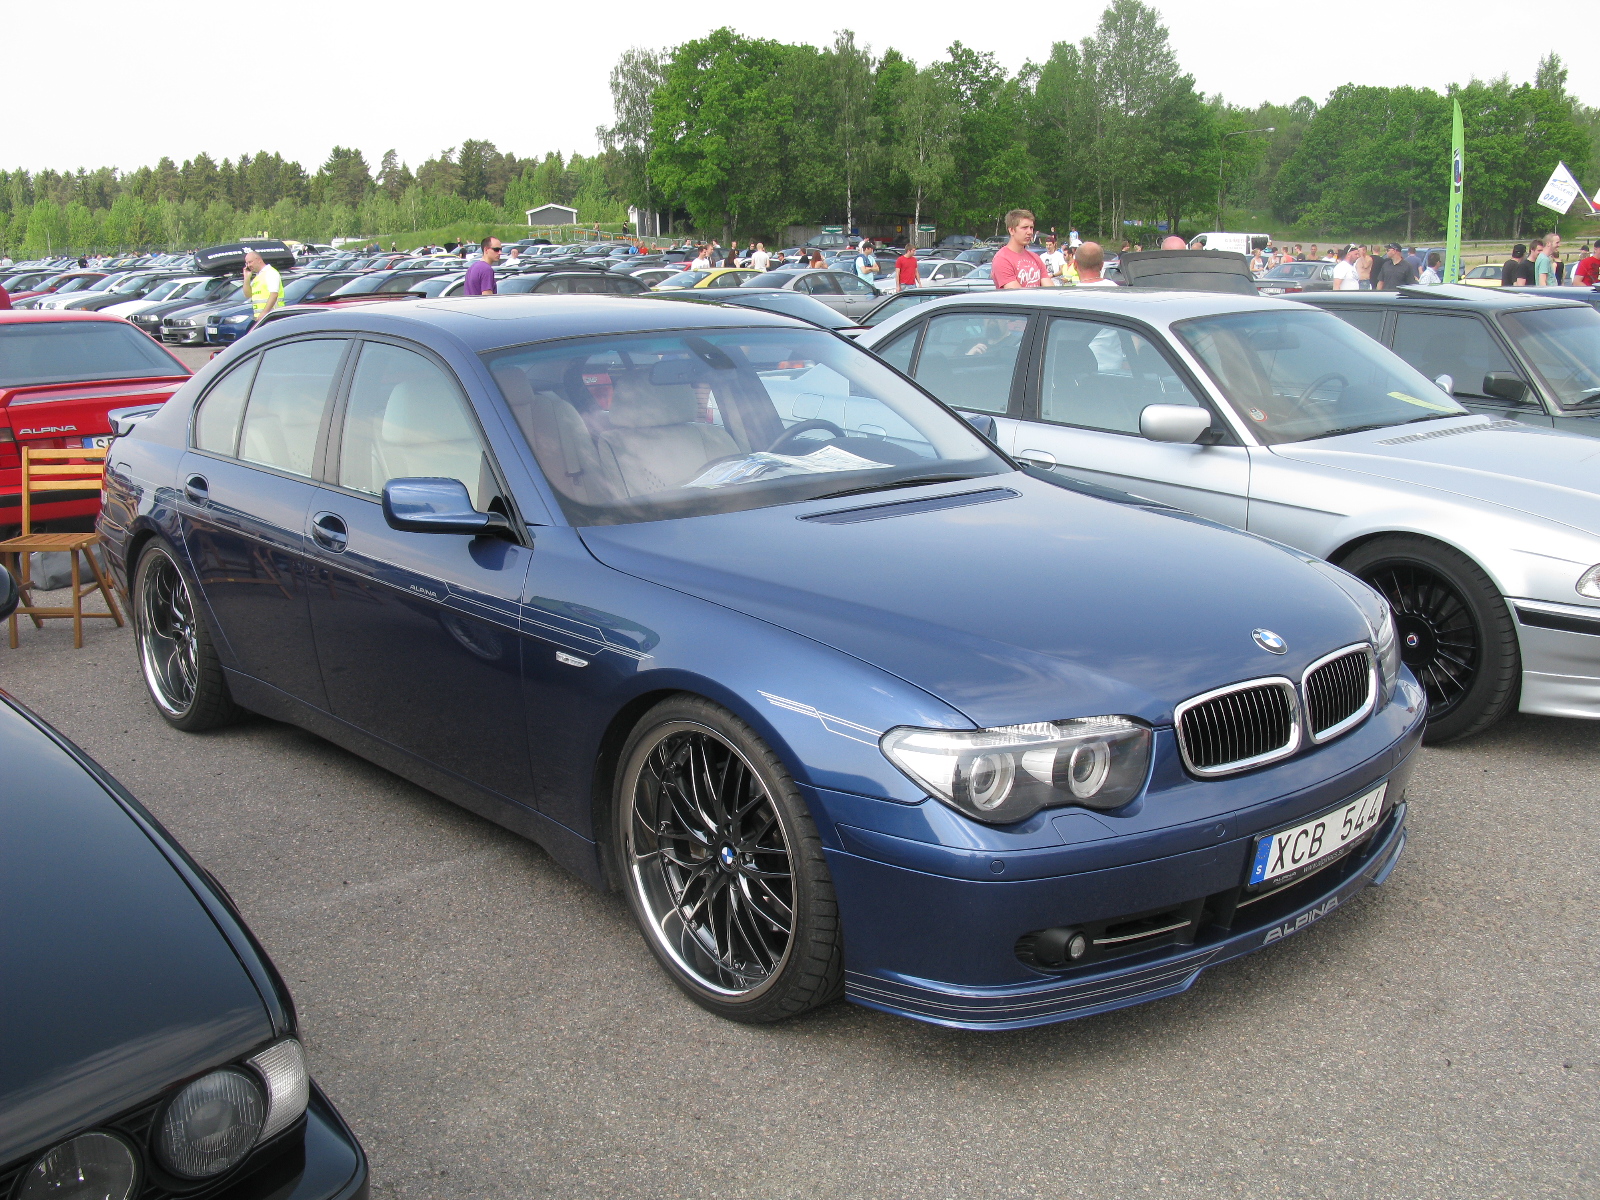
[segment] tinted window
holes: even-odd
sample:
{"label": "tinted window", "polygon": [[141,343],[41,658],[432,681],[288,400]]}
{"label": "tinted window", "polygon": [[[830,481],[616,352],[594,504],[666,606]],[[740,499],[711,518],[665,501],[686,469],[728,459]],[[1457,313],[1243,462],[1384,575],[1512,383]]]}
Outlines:
{"label": "tinted window", "polygon": [[679,287],[690,287],[698,283],[705,278],[708,272],[704,271],[685,270],[662,281],[662,286]]}
{"label": "tinted window", "polygon": [[609,279],[602,275],[597,274],[590,276],[581,276],[572,278],[565,281],[567,285],[563,290],[575,294],[608,294],[612,293]]}
{"label": "tinted window", "polygon": [[11,387],[58,382],[188,375],[182,364],[134,326],[119,321],[36,321],[0,324],[0,386]]}
{"label": "tinted window", "polygon": [[743,281],[750,277],[739,273],[730,271],[716,276],[708,281],[706,285],[707,288],[735,288],[740,286]]}
{"label": "tinted window", "polygon": [[1341,305],[1336,306],[1330,305],[1325,310],[1375,340],[1381,341],[1384,311],[1380,309]]}
{"label": "tinted window", "polygon": [[637,295],[649,290],[643,282],[630,276],[624,276],[608,275],[606,279],[608,290],[615,294]]}
{"label": "tinted window", "polygon": [[922,326],[914,323],[909,329],[891,342],[888,346],[879,348],[875,352],[885,361],[905,374],[911,374],[911,362]]}
{"label": "tinted window", "polygon": [[205,396],[196,415],[194,430],[194,445],[199,449],[232,457],[236,455],[240,421],[259,359],[254,356],[227,373]]}
{"label": "tinted window", "polygon": [[239,448],[239,458],[304,476],[311,475],[317,440],[324,410],[346,342],[341,339],[320,339],[289,343],[264,352],[250,395]]}
{"label": "tinted window", "polygon": [[841,291],[846,294],[855,294],[876,295],[876,289],[868,282],[854,275],[837,274],[835,278]]}
{"label": "tinted window", "polygon": [[761,288],[782,288],[793,279],[792,274],[787,272],[769,272],[750,276],[741,277],[740,285],[744,287]]}
{"label": "tinted window", "polygon": [[1484,376],[1489,371],[1514,371],[1514,367],[1481,321],[1476,317],[1426,313],[1401,312],[1397,314],[1393,345],[1394,352],[1430,379],[1445,374],[1451,376],[1456,394],[1481,396]]}
{"label": "tinted window", "polygon": [[948,405],[991,413],[1003,413],[1007,410],[1015,365],[1027,327],[1027,316],[962,311],[935,316],[929,323],[913,376]]}
{"label": "tinted window", "polygon": [[340,453],[338,481],[342,486],[377,495],[390,479],[424,477],[460,479],[474,497],[474,505],[482,511],[498,494],[481,439],[453,378],[430,360],[410,350],[381,343],[366,343],[362,348],[346,407]]}
{"label": "tinted window", "polygon": [[837,295],[842,294],[835,273],[819,273],[814,275],[803,277],[797,283],[796,290],[816,295]]}
{"label": "tinted window", "polygon": [[1085,320],[1057,319],[1050,322],[1040,386],[1040,417],[1045,420],[1107,431],[1138,434],[1141,411],[1148,404],[1176,404],[1200,407],[1200,403],[1164,357],[1145,337],[1126,329]]}
{"label": "tinted window", "polygon": [[332,294],[351,280],[349,276],[333,276],[316,280],[302,299],[307,300],[316,300]]}
{"label": "tinted window", "polygon": [[892,298],[876,309],[862,323],[866,325],[874,326],[893,316],[897,315],[909,308],[925,303],[939,297],[932,295],[903,295]]}

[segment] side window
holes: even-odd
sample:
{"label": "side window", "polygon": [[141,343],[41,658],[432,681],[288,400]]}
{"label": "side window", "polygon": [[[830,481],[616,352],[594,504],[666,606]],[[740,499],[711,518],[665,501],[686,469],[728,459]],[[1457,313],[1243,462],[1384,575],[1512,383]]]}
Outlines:
{"label": "side window", "polygon": [[293,342],[270,349],[261,356],[245,414],[239,449],[240,459],[310,477],[323,415],[347,341],[343,339],[317,339]]}
{"label": "side window", "polygon": [[1385,313],[1381,310],[1349,305],[1332,305],[1324,309],[1358,330],[1372,338],[1381,342],[1382,327]]}
{"label": "side window", "polygon": [[1138,434],[1142,409],[1151,403],[1202,406],[1171,365],[1147,339],[1131,330],[1090,321],[1058,318],[1050,322],[1040,385],[1040,415],[1043,420],[1112,432]]}
{"label": "side window", "polygon": [[231,457],[237,455],[240,424],[251,383],[260,360],[258,355],[253,357],[228,372],[205,396],[196,415],[194,427],[194,446],[198,449]]}
{"label": "side window", "polygon": [[1487,329],[1476,317],[1426,313],[1402,312],[1397,315],[1393,351],[1431,380],[1442,374],[1451,376],[1456,394],[1481,396],[1484,376],[1491,371],[1516,371]]}
{"label": "side window", "polygon": [[547,293],[566,294],[570,292],[570,280],[563,277],[548,278],[537,285],[533,290],[540,293]]}
{"label": "side window", "polygon": [[732,272],[727,272],[712,279],[706,284],[707,288],[737,288],[747,276]]}
{"label": "side window", "polygon": [[911,374],[911,361],[922,325],[914,323],[887,346],[878,349],[874,352],[882,359],[905,374]]}
{"label": "side window", "polygon": [[640,294],[648,290],[644,283],[635,278],[627,276],[612,276],[607,279],[608,289],[613,293],[631,295]]}
{"label": "side window", "polygon": [[1013,375],[1028,323],[1028,316],[962,311],[935,316],[929,321],[913,378],[950,406],[990,413],[1007,412]]}
{"label": "side window", "polygon": [[576,294],[607,294],[612,290],[608,287],[610,281],[598,273],[591,277],[574,278],[568,282],[570,292]]}
{"label": "side window", "polygon": [[851,275],[838,275],[837,279],[838,285],[845,294],[864,294],[871,295],[876,294],[876,290],[871,284],[857,276]]}
{"label": "side window", "polygon": [[302,299],[306,301],[321,299],[331,294],[350,281],[350,276],[335,276],[316,281]]}
{"label": "side window", "polygon": [[480,436],[453,378],[427,358],[415,352],[383,343],[367,342],[362,347],[346,407],[340,451],[338,481],[341,486],[379,496],[389,479],[431,477],[458,479],[466,486],[480,512],[486,510],[498,493]]}
{"label": "side window", "polygon": [[805,277],[800,280],[800,288],[814,295],[836,295],[841,294],[840,288],[834,273],[820,273]]}

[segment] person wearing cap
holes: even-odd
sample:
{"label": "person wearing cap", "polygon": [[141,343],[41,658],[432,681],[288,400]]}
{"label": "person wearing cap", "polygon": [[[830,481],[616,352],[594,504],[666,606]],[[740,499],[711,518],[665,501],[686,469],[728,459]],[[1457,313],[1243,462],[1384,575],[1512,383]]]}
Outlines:
{"label": "person wearing cap", "polygon": [[268,264],[256,250],[247,248],[244,255],[243,291],[252,304],[253,314],[252,329],[259,325],[266,315],[279,305],[283,290],[280,272]]}
{"label": "person wearing cap", "polygon": [[1402,286],[1417,284],[1418,277],[1415,268],[1404,258],[1402,248],[1399,243],[1392,242],[1387,245],[1385,259],[1375,261],[1372,274],[1374,290],[1395,290]]}

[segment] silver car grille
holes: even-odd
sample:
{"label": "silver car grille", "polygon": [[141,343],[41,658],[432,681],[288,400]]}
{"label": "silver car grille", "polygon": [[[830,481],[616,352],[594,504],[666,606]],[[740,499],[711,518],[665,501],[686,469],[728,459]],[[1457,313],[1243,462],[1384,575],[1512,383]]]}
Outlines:
{"label": "silver car grille", "polygon": [[1311,665],[1305,673],[1303,687],[1312,741],[1319,743],[1330,740],[1361,722],[1373,710],[1378,690],[1373,656],[1369,646],[1363,644],[1339,650]]}
{"label": "silver car grille", "polygon": [[1180,752],[1187,768],[1198,777],[1210,777],[1242,771],[1290,756],[1301,744],[1301,710],[1294,682],[1284,677],[1271,677],[1239,683],[1197,696],[1177,706],[1175,717]]}

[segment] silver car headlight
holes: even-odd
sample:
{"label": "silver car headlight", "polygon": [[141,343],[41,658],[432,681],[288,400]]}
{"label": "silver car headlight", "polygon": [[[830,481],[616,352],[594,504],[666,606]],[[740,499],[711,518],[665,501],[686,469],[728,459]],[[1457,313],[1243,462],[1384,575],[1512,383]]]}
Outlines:
{"label": "silver car headlight", "polygon": [[1577,593],[1586,597],[1600,599],[1600,564],[1596,564],[1582,573],[1575,586]]}
{"label": "silver car headlight", "polygon": [[888,759],[919,786],[965,815],[987,823],[1002,824],[1022,820],[1045,808],[1076,804],[1098,809],[1119,808],[1142,791],[1149,767],[1153,733],[1147,726],[1123,716],[1099,716],[968,731],[897,727],[884,734],[879,745]]}
{"label": "silver car headlight", "polygon": [[1392,610],[1385,602],[1376,627],[1373,631],[1375,649],[1380,672],[1381,690],[1378,707],[1386,705],[1392,697],[1397,684],[1401,662],[1400,644]]}

